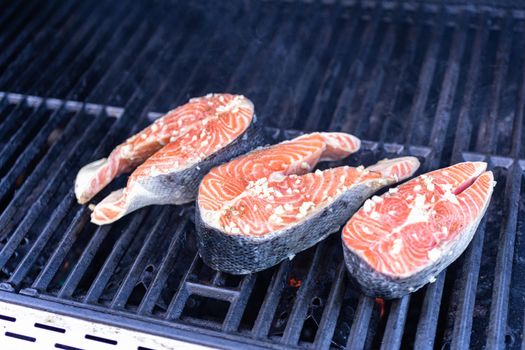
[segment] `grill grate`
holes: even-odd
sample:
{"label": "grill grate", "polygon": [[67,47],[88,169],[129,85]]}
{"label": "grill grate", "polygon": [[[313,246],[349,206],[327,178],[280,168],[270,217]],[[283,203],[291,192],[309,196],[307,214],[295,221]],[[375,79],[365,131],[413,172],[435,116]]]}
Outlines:
{"label": "grill grate", "polygon": [[[19,2],[8,3],[0,17],[0,172],[0,299],[163,335],[212,345],[284,348],[433,348],[520,348],[523,336],[525,288],[524,273],[525,162],[522,132],[525,101],[525,22],[522,10],[479,6],[410,4],[261,2],[215,3],[158,2],[121,6],[107,0],[94,4],[79,1],[41,3],[33,1],[22,7]],[[488,212],[467,252],[432,284],[410,296],[389,303],[362,296],[349,284],[337,235],[267,271],[242,278],[212,271],[196,254],[192,205],[144,208],[111,226],[96,227],[88,223],[89,211],[75,203],[72,184],[79,166],[108,153],[114,146],[163,112],[193,96],[224,90],[244,93],[254,101],[270,141],[276,142],[310,130],[343,130],[364,138],[363,149],[344,164],[370,164],[384,157],[415,155],[423,161],[421,172],[465,160],[484,160],[495,173],[498,186]],[[120,178],[96,200],[125,183]]]}

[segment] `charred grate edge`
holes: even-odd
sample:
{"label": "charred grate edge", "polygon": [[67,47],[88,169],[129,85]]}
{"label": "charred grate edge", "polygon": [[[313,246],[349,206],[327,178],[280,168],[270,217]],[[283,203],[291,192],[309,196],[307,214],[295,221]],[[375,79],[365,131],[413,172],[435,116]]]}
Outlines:
{"label": "charred grate edge", "polygon": [[38,107],[43,103],[45,103],[45,107],[50,110],[56,110],[64,106],[67,112],[76,112],[84,110],[89,114],[97,115],[103,111],[104,111],[107,116],[115,118],[119,118],[124,112],[124,108],[120,107],[103,105],[92,103],[86,103],[78,101],[66,100],[55,98],[42,97],[33,95],[28,95],[17,93],[0,91],[0,100],[4,99],[11,104],[19,104],[24,101],[26,102],[27,106],[34,108]]}

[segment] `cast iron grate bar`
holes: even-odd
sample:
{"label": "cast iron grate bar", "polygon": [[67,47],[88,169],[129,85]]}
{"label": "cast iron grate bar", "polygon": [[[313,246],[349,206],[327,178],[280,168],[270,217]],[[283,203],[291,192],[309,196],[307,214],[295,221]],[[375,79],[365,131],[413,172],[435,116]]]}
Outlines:
{"label": "cast iron grate bar", "polygon": [[[74,165],[77,160],[78,150],[85,145],[92,143],[90,137],[95,135],[96,131],[100,132],[102,120],[106,121],[106,119],[99,118],[99,123],[92,123],[83,127],[88,127],[82,132],[81,137],[76,140],[69,151],[70,152],[63,152],[64,156],[59,158],[63,159],[58,165],[58,167],[51,169],[55,170],[54,175],[47,178],[49,181],[42,192],[38,196],[37,201],[28,215],[37,215],[46,204],[63,179],[58,174],[65,173]],[[11,215],[4,215],[9,213],[9,209],[16,210],[15,204],[17,198],[24,198],[17,192],[13,201],[11,201],[9,205],[0,218],[0,222],[2,220],[8,221],[11,217]],[[77,118],[73,118],[76,120],[82,121],[84,112],[82,111],[77,113]],[[31,182],[28,178],[21,190],[25,189],[30,190],[29,186]],[[35,182],[42,179],[34,176],[37,172],[36,171],[31,174]],[[77,126],[76,123],[72,123],[71,126]],[[70,132],[77,132],[74,130],[67,130]]]}
{"label": "cast iron grate bar", "polygon": [[[372,18],[367,25],[360,40],[359,49],[354,59],[346,76],[345,83],[335,105],[335,109],[329,126],[329,130],[340,131],[345,130],[344,127],[347,127],[346,122],[352,124],[353,119],[350,114],[349,106],[352,102],[355,95],[358,84],[362,77],[365,70],[364,66],[368,60],[374,44],[378,36],[378,30],[382,16],[383,7],[378,6],[371,15]],[[345,121],[344,126],[342,121]]]}
{"label": "cast iron grate bar", "polygon": [[239,288],[238,295],[232,301],[222,325],[222,330],[226,332],[231,332],[236,331],[239,327],[243,313],[247,305],[250,295],[255,283],[257,278],[257,274],[251,274],[243,278]]}
{"label": "cast iron grate bar", "polygon": [[[176,294],[170,303],[168,307],[165,315],[166,319],[171,320],[179,319],[182,313],[187,300],[190,295],[188,288],[188,282],[191,277],[192,272],[194,271],[197,264],[200,258],[197,254],[193,258],[192,262],[187,271],[182,279]],[[229,297],[224,297],[224,292],[219,294],[221,300],[229,300]],[[229,294],[232,292],[228,290],[226,293]],[[215,298],[219,299],[218,294]],[[221,290],[219,287],[219,291]]]}
{"label": "cast iron grate bar", "polygon": [[436,281],[431,284],[427,287],[422,307],[421,308],[421,314],[417,326],[417,331],[414,346],[418,348],[433,348],[441,303],[441,298],[445,281],[446,269],[441,274],[435,277]]}
{"label": "cast iron grate bar", "polygon": [[25,108],[25,103],[20,103],[12,110],[2,122],[0,125],[0,141],[3,143],[8,140],[8,135],[13,133],[21,118],[21,116]]}
{"label": "cast iron grate bar", "polygon": [[487,20],[484,15],[479,21],[480,28],[476,33],[473,45],[471,57],[469,64],[469,69],[467,75],[467,80],[461,105],[458,119],[457,128],[454,139],[454,144],[452,154],[457,160],[461,151],[468,149],[470,139],[472,132],[472,124],[470,121],[470,116],[472,108],[472,102],[475,100],[476,90],[480,75],[482,57],[484,53],[484,43],[486,42],[488,35],[488,30],[485,25]]}
{"label": "cast iron grate bar", "polygon": [[92,57],[100,57],[95,54],[109,51],[107,44],[111,41],[111,37],[120,30],[125,27],[130,18],[136,15],[133,11],[129,11],[123,7],[125,13],[120,13],[116,15],[123,21],[115,28],[109,16],[104,22],[100,23],[94,33],[82,44],[82,48],[79,52],[75,52],[72,60],[68,60],[69,63],[63,74],[61,79],[57,79],[54,83],[49,83],[45,82],[35,89],[35,94],[49,94],[52,96],[61,96],[65,95],[74,88],[76,80],[81,82],[82,73],[90,72],[95,66],[96,60]]}
{"label": "cast iron grate bar", "polygon": [[510,47],[512,35],[512,18],[509,16],[505,16],[504,28],[500,33],[494,72],[494,80],[491,87],[490,96],[490,100],[488,104],[488,108],[480,126],[480,131],[478,135],[476,148],[479,152],[488,153],[495,151],[496,141],[496,136],[494,132],[496,120],[499,114],[498,109],[500,105],[502,86],[507,73],[510,51]]}
{"label": "cast iron grate bar", "polygon": [[39,5],[37,1],[34,1],[27,6],[22,13],[18,12],[18,15],[12,17],[14,20],[5,22],[9,24],[3,33],[3,35],[0,41],[0,46],[5,44],[4,40],[7,41],[13,38],[13,36],[20,31],[21,26],[25,23],[29,22],[28,19],[34,15],[33,11],[37,11]]}
{"label": "cast iron grate bar", "polygon": [[506,214],[500,235],[495,271],[495,277],[491,305],[489,327],[487,337],[487,348],[504,348],[505,344],[505,338],[507,331],[507,321],[510,283],[512,268],[512,263],[518,216],[518,210],[520,195],[521,179],[523,175],[523,170],[520,164],[516,160],[507,170],[507,175],[505,191],[505,196],[508,200],[505,201],[505,210]]}
{"label": "cast iron grate bar", "polygon": [[23,5],[19,2],[10,2],[10,6],[8,8],[4,8],[4,12],[3,10],[1,15],[0,13],[0,30],[4,30],[7,25],[10,24],[10,20],[15,16],[13,16],[17,11],[18,13],[19,7]]}
{"label": "cast iron grate bar", "polygon": [[[279,75],[275,84],[275,88],[270,91],[261,109],[265,111],[267,115],[274,116],[267,121],[273,126],[288,129],[293,127],[293,120],[285,110],[290,106],[289,98],[291,97],[293,101],[298,101],[297,94],[293,95],[293,90],[298,91],[309,86],[307,80],[321,65],[314,63],[325,50],[333,31],[333,26],[322,26],[321,16],[313,16],[311,13],[302,14],[301,24],[292,47],[285,55],[284,62],[282,69],[283,73]],[[327,9],[320,3],[309,8],[310,11],[324,11],[329,12],[325,15],[331,18],[337,18],[338,14],[341,10],[341,5],[337,3]],[[306,69],[298,75],[293,68],[302,63],[300,61],[306,61],[305,67],[312,67],[312,69]],[[312,47],[301,45],[302,40],[296,40],[307,37],[311,33],[315,33],[311,39]],[[313,23],[309,21],[304,21],[304,17],[309,17],[318,18]],[[283,91],[286,91],[288,86],[294,86],[292,91],[283,96]],[[296,79],[301,79],[303,82],[299,85]]]}
{"label": "cast iron grate bar", "polygon": [[[434,151],[431,162],[430,167],[434,168],[438,166],[440,161],[445,143],[446,133],[448,129],[452,111],[454,99],[459,78],[461,62],[463,55],[466,41],[467,31],[468,30],[466,20],[462,20],[458,27],[454,28],[454,32],[448,59],[446,63],[446,70],[442,81],[439,98],[436,109],[430,138],[431,147]],[[466,19],[467,14],[463,15]]]}
{"label": "cast iron grate bar", "polygon": [[[239,59],[238,66],[232,74],[231,78],[226,87],[225,91],[242,91],[240,84],[241,79],[246,79],[251,73],[253,63],[252,58],[260,59],[261,53],[264,47],[256,40],[252,40],[250,43],[243,56]],[[263,39],[266,34],[268,37],[279,30],[279,17],[270,15],[264,7],[260,9],[262,16],[259,17],[261,22],[257,22],[255,25],[259,34]]]}
{"label": "cast iron grate bar", "polygon": [[408,307],[409,305],[411,296],[407,295],[399,299],[394,300],[391,305],[390,311],[381,345],[381,349],[396,349],[400,348],[406,320]]}
{"label": "cast iron grate bar", "polygon": [[372,312],[374,307],[374,299],[366,296],[360,296],[356,311],[346,346],[346,348],[351,349],[358,349],[364,348],[369,328],[369,323],[372,316]]}
{"label": "cast iron grate bar", "polygon": [[378,140],[385,140],[390,129],[394,123],[395,111],[396,105],[401,95],[407,79],[409,68],[415,64],[417,44],[422,41],[419,37],[423,36],[422,31],[422,23],[424,16],[423,8],[420,5],[414,15],[415,19],[415,25],[409,28],[405,43],[408,47],[404,48],[402,55],[400,58],[401,66],[398,71],[394,71],[392,76],[385,82],[383,96],[377,104],[369,117],[370,123],[368,136],[375,130],[379,131]]}
{"label": "cast iron grate bar", "polygon": [[432,30],[432,35],[426,51],[423,63],[422,63],[415,95],[408,115],[408,119],[406,127],[406,135],[405,142],[410,145],[413,141],[415,125],[422,114],[424,116],[424,110],[429,96],[429,92],[434,75],[439,54],[439,50],[442,43],[442,38],[445,24],[443,11],[440,13],[437,25]]}
{"label": "cast iron grate bar", "polygon": [[[60,11],[55,7],[60,3],[56,2],[48,3],[48,6],[43,10],[38,11],[38,15],[34,17],[24,29],[18,33],[16,38],[8,45],[0,55],[0,66],[3,70],[5,67],[5,63],[13,58],[24,46],[31,42],[31,34],[44,29],[43,26],[49,22],[47,22],[52,14]],[[72,0],[69,4],[70,8],[74,3]],[[4,23],[3,22],[0,18],[0,23]]]}
{"label": "cast iron grate bar", "polygon": [[[523,149],[524,148],[522,134],[523,129],[523,125],[525,118],[525,69],[523,64],[521,68],[522,70],[521,77],[518,81],[518,97],[516,100],[515,113],[513,127],[511,152],[511,156],[516,160],[518,160]],[[525,54],[520,55],[520,61],[525,64]]]}
{"label": "cast iron grate bar", "polygon": [[[107,95],[108,91],[118,91],[117,87],[126,80],[122,78],[128,78],[131,73],[136,71],[136,67],[139,65],[152,42],[158,39],[162,31],[162,27],[152,28],[151,24],[143,21],[136,31],[122,49],[122,53],[115,58],[113,56],[113,61],[111,65],[98,80],[96,87],[90,93],[89,91],[83,92],[81,86],[78,93],[79,97],[89,93],[89,95],[85,98],[87,102],[105,101],[105,103],[110,103]],[[130,67],[123,76],[121,70],[125,67]]]}
{"label": "cast iron grate bar", "polygon": [[[299,22],[300,15],[292,9],[291,4],[286,4],[282,9],[276,28],[273,32],[269,40],[269,45],[265,47],[259,54],[258,60],[262,65],[266,62],[280,62],[285,54],[284,50],[294,38],[296,29],[295,27]],[[253,70],[253,65],[251,71],[243,85],[241,86],[243,93],[251,98],[255,102],[262,101],[266,95],[266,93],[257,88],[257,83],[261,83],[268,84],[272,76],[261,70]],[[264,114],[259,116],[264,119]],[[278,67],[272,67],[275,69]]]}
{"label": "cast iron grate bar", "polygon": [[340,264],[337,270],[333,284],[329,295],[326,304],[319,326],[314,343],[314,348],[319,348],[321,349],[328,348],[331,344],[334,332],[342,305],[346,282],[346,267],[344,261],[340,263]]}
{"label": "cast iron grate bar", "polygon": [[[52,56],[47,62],[48,66],[44,74],[40,75],[38,79],[32,81],[29,75],[27,83],[19,88],[34,94],[46,96],[48,93],[52,96],[62,96],[57,94],[66,82],[75,76],[68,76],[76,66],[79,65],[79,60],[83,58],[84,52],[92,49],[93,43],[101,43],[102,38],[101,34],[106,30],[110,23],[109,21],[115,10],[112,4],[104,3],[101,10],[109,14],[103,21],[88,20],[69,40],[68,48],[64,50],[57,46],[56,49],[58,51],[56,56]],[[61,70],[66,73],[56,80],[56,77]],[[91,14],[96,17],[96,10]]]}
{"label": "cast iron grate bar", "polygon": [[5,175],[4,174],[0,181],[0,198],[4,197],[8,191],[8,190],[12,188],[16,181],[27,168],[30,163],[38,154],[42,152],[53,130],[57,128],[59,124],[63,123],[68,115],[62,105],[61,107],[55,110],[36,136],[34,137],[16,159]]}
{"label": "cast iron grate bar", "polygon": [[319,37],[312,49],[312,52],[308,60],[305,64],[306,67],[316,67],[312,69],[305,69],[301,74],[292,92],[291,101],[281,110],[281,114],[285,117],[292,116],[291,118],[281,118],[279,126],[285,129],[295,128],[295,124],[299,124],[300,120],[297,120],[301,104],[305,101],[309,90],[312,86],[315,77],[320,75],[323,67],[324,63],[328,61],[331,54],[330,49],[336,47],[335,44],[339,37],[339,32],[342,31],[342,14],[348,13],[348,9],[340,8],[336,6],[336,13],[341,12],[339,15],[333,15],[336,19],[335,24],[330,26],[322,25],[320,30]]}
{"label": "cast iron grate bar", "polygon": [[[290,73],[294,73],[293,67],[297,66],[297,59],[299,59],[299,51],[304,48],[300,39],[306,37],[310,32],[319,33],[318,22],[314,20],[306,22],[303,18],[315,18],[311,13],[319,9],[315,5],[309,7],[303,11],[293,11],[294,19],[295,23],[289,22],[289,26],[278,33],[286,32],[286,35],[275,36],[275,41],[272,46],[278,48],[273,50],[267,50],[271,52],[268,60],[282,62],[282,66],[276,67],[280,72],[277,77],[272,83],[275,88],[271,91],[258,98],[261,110],[264,110],[269,116],[274,116],[276,111],[273,106],[277,103],[286,98],[282,94],[286,86],[292,85]],[[265,121],[268,126],[280,125],[280,117],[273,117]],[[314,36],[309,40],[316,41]],[[267,79],[267,77],[262,77],[258,79]],[[280,37],[283,41],[277,41]],[[257,95],[254,90],[255,96]]]}
{"label": "cast iron grate bar", "polygon": [[111,228],[111,226],[105,225],[97,228],[92,238],[82,253],[78,261],[73,268],[57,295],[60,298],[70,298],[80,282],[81,279],[86,272],[106,236]]}
{"label": "cast iron grate bar", "polygon": [[[360,135],[364,135],[369,126],[369,120],[368,116],[371,114],[373,107],[378,100],[381,88],[382,88],[386,73],[386,67],[391,59],[394,50],[399,41],[401,34],[399,33],[400,29],[396,27],[392,22],[387,24],[386,34],[384,34],[377,55],[377,61],[374,67],[371,71],[371,76],[368,82],[362,84],[369,84],[361,106],[353,117],[351,113],[342,126],[342,130],[351,130]],[[394,17],[404,16],[399,5],[395,10]]]}
{"label": "cast iron grate bar", "polygon": [[[306,114],[306,120],[301,120],[301,126],[296,122],[295,128],[302,128],[306,130],[317,130],[319,122],[319,116],[322,115],[322,111],[324,104],[328,100],[336,82],[337,78],[341,71],[346,66],[344,62],[340,62],[337,57],[343,56],[348,58],[352,56],[352,50],[348,51],[353,41],[357,41],[357,37],[361,28],[358,28],[359,21],[355,20],[343,28],[343,32],[339,34],[339,40],[336,44],[334,52],[330,62],[325,66],[327,67],[316,88],[313,99],[313,104],[303,107],[300,112]],[[358,14],[358,9],[356,9],[350,13]]]}
{"label": "cast iron grate bar", "polygon": [[[79,30],[83,28],[79,26],[82,18],[74,15],[69,17],[63,25],[63,29],[60,33],[56,33],[54,37],[46,37],[53,33],[49,27],[39,33],[33,44],[41,50],[41,54],[35,57],[31,46],[26,46],[24,50],[18,55],[17,59],[7,66],[4,73],[0,79],[0,85],[3,89],[8,90],[22,91],[22,88],[29,83],[33,84],[37,81],[33,80],[37,71],[50,60],[53,55],[58,51],[60,43],[71,29],[77,26]],[[53,18],[57,25],[67,13],[65,12],[57,12]],[[50,39],[55,44],[45,50],[41,49],[49,44]],[[80,3],[79,10],[84,11],[87,3]],[[16,76],[16,81],[12,81]],[[67,38],[69,41],[71,38]]]}
{"label": "cast iron grate bar", "polygon": [[182,242],[185,238],[188,227],[188,218],[184,217],[178,225],[174,233],[166,254],[163,259],[153,280],[136,312],[143,315],[151,313],[160,294],[168,278],[168,275],[174,264],[178,253],[182,247]]}
{"label": "cast iron grate bar", "polygon": [[321,256],[327,247],[328,242],[325,240],[316,246],[313,258],[309,265],[308,274],[302,282],[301,286],[298,291],[293,308],[288,319],[282,339],[283,343],[290,345],[295,345],[298,343],[302,328],[308,308],[309,304],[315,284],[315,276],[319,271]]}
{"label": "cast iron grate bar", "polygon": [[276,311],[282,293],[287,283],[288,275],[290,271],[291,265],[290,261],[285,261],[280,264],[276,273],[274,273],[263,303],[259,312],[252,331],[253,336],[257,338],[264,338],[268,335],[271,325],[273,317]]}
{"label": "cast iron grate bar", "polygon": [[[26,118],[19,118],[22,116],[18,116],[18,120],[19,128],[14,133],[9,140],[5,143],[0,156],[0,169],[5,167],[7,162],[13,155],[23,142],[27,142],[28,137],[35,127],[41,122],[43,117],[46,110],[46,107],[40,104],[36,109],[32,115]],[[27,110],[27,106],[23,104],[23,109]],[[20,119],[25,119],[21,124],[20,123]]]}
{"label": "cast iron grate bar", "polygon": [[[0,266],[3,266],[7,260],[11,255],[22,239],[26,231],[38,216],[39,211],[44,207],[56,188],[55,184],[58,184],[60,179],[57,172],[55,176],[50,180],[46,187],[32,206],[32,210],[24,217],[22,222],[17,227],[15,233],[10,238],[9,242],[4,246],[0,252]],[[28,195],[32,188],[42,177],[45,170],[44,166],[50,166],[44,160],[29,177],[19,191],[16,192],[14,197],[0,217],[1,228],[8,228],[12,218],[20,204],[18,202],[24,199]],[[82,118],[73,118],[73,123],[69,124],[65,131],[68,132],[63,134],[69,136],[77,133]],[[58,171],[67,166],[71,161],[70,157],[73,156],[74,152],[66,152],[62,151],[63,156],[57,159],[65,159],[59,165]],[[59,150],[62,146],[55,144],[47,155],[50,159],[54,154],[53,150]],[[7,235],[9,232],[2,232],[2,235]],[[80,141],[75,144],[78,146]],[[73,147],[73,151],[77,150]]]}
{"label": "cast iron grate bar", "polygon": [[[524,119],[523,115],[525,106],[525,70],[523,66],[525,62],[525,57],[522,53],[519,58],[522,66],[522,77],[518,91],[514,119],[511,154],[514,158],[512,163],[507,168],[505,194],[506,198],[504,212],[507,213],[502,224],[496,261],[494,286],[493,290],[487,339],[487,347],[504,347],[506,341],[510,286],[513,263],[514,249],[517,231],[517,224],[519,213],[519,204],[521,193],[521,183],[525,170],[519,160],[520,149],[523,143],[521,132]],[[504,55],[502,66],[495,84],[499,88],[503,82],[503,75],[507,73],[508,58]],[[492,111],[494,115],[491,119],[491,125],[494,125],[500,102]],[[506,23],[506,30],[501,34],[510,36],[510,18]],[[501,46],[507,50],[510,43],[507,38],[503,37]],[[499,98],[500,89],[494,89]],[[496,138],[494,134],[492,140]]]}
{"label": "cast iron grate bar", "polygon": [[134,261],[126,276],[124,278],[111,302],[110,307],[113,308],[121,308],[125,307],[126,303],[130,296],[141,274],[148,263],[148,260],[158,245],[161,234],[163,234],[172,210],[171,206],[165,206],[162,210],[154,225],[147,234],[140,252]]}
{"label": "cast iron grate bar", "polygon": [[218,286],[219,286],[223,285],[227,276],[226,276],[227,274],[221,271],[215,271],[214,276],[211,281],[212,284]]}
{"label": "cast iron grate bar", "polygon": [[56,209],[32,246],[11,276],[7,282],[12,285],[8,287],[20,285],[23,279],[29,271],[37,259],[39,255],[44,248],[44,246],[60,224],[68,209],[74,202],[74,195],[70,194],[65,196]]}
{"label": "cast iron grate bar", "polygon": [[486,219],[483,218],[470,246],[466,252],[463,267],[460,273],[461,278],[461,282],[458,289],[461,291],[457,309],[457,318],[454,323],[453,333],[451,338],[451,348],[469,348],[473,317],[472,316],[475,303],[476,293],[476,288],[478,283],[479,269],[482,254],[481,247],[483,243],[485,235],[485,231]]}
{"label": "cast iron grate bar", "polygon": [[105,288],[112,274],[120,260],[126,251],[126,248],[134,237],[145,217],[148,210],[140,210],[132,218],[130,223],[126,227],[115,244],[110,254],[101,268],[83,299],[84,303],[94,304],[97,303]]}
{"label": "cast iron grate bar", "polygon": [[85,206],[77,211],[71,223],[66,230],[63,237],[58,244],[54,252],[32,285],[32,288],[39,291],[41,290],[45,290],[51,281],[63,260],[78,236],[83,226],[88,220],[88,216],[89,212]]}

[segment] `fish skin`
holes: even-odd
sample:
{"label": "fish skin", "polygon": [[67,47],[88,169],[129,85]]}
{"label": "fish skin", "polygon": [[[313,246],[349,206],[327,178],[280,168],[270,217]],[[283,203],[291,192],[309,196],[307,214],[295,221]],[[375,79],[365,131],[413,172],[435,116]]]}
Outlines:
{"label": "fish skin", "polygon": [[212,153],[205,158],[182,169],[175,169],[162,173],[151,175],[151,170],[156,166],[156,158],[162,158],[163,150],[172,147],[175,142],[185,143],[185,140],[176,141],[164,147],[138,167],[128,180],[127,188],[115,191],[98,204],[95,207],[91,215],[91,222],[100,225],[109,224],[138,209],[149,205],[184,204],[194,200],[201,180],[212,168],[264,144],[264,135],[261,124],[254,114],[252,120],[247,128],[232,141],[224,147]]}
{"label": "fish skin", "polygon": [[185,104],[170,111],[147,127],[129,138],[114,149],[108,157],[91,162],[80,169],[77,175],[74,188],[76,197],[79,204],[85,204],[90,200],[115,178],[122,174],[132,171],[157,151],[175,139],[193,130],[201,128],[202,121],[214,113],[218,106],[223,106],[238,95],[224,94],[209,94],[203,97],[193,98]]}
{"label": "fish skin", "polygon": [[295,226],[288,229],[279,231],[274,234],[258,237],[225,234],[219,230],[208,225],[202,220],[198,206],[196,208],[196,226],[198,234],[198,242],[199,254],[207,265],[216,270],[236,275],[244,275],[267,269],[290,257],[291,258],[298,252],[305,250],[323,240],[331,234],[338,231],[353,211],[355,211],[367,197],[364,191],[357,189],[351,191],[347,191],[329,207],[324,208],[309,218],[308,223]]}
{"label": "fish skin", "polygon": [[[415,266],[413,270],[403,274],[392,273],[392,261],[388,261],[385,267],[378,268],[373,261],[374,254],[368,253],[364,254],[361,249],[366,244],[355,240],[355,231],[353,227],[363,212],[364,208],[360,209],[349,221],[342,231],[342,238],[343,251],[346,265],[352,279],[362,292],[368,296],[389,299],[399,298],[421,288],[425,285],[434,281],[438,274],[458,258],[469,245],[489,205],[495,183],[492,172],[486,170],[486,163],[477,162],[474,167],[471,178],[458,179],[453,188],[459,205],[446,203],[468,219],[463,227],[454,231],[455,236],[448,240],[442,240],[436,248],[440,250],[440,255],[435,261],[429,260],[425,263]],[[385,228],[388,224],[390,218],[382,216],[380,220],[384,226],[377,222],[370,222],[370,227],[376,227],[380,235],[389,235],[391,231]],[[403,187],[418,186],[421,176],[399,186],[398,189],[402,191]],[[480,199],[480,208],[468,206],[474,196]],[[426,176],[449,170],[457,165],[421,175]],[[388,201],[389,196],[400,196],[399,191],[393,194],[383,194],[384,201]],[[441,226],[449,216],[445,216],[442,222],[433,222],[432,225]],[[447,181],[442,181],[439,185],[446,185]],[[378,238],[369,238],[378,242]],[[431,192],[428,190],[420,189],[424,192]],[[408,244],[404,240],[402,244]],[[454,222],[452,219],[447,222]],[[436,198],[436,203],[440,203]]]}
{"label": "fish skin", "polygon": [[[215,269],[233,274],[246,274],[266,269],[295,254],[312,246],[332,233],[338,231],[352,213],[359,208],[363,201],[380,188],[397,181],[394,177],[385,177],[383,173],[377,172],[373,178],[354,185],[345,190],[326,206],[321,208],[298,222],[278,231],[269,232],[258,236],[228,233],[205,218],[202,212],[202,203],[198,202],[196,208],[196,220],[199,254],[208,265]],[[410,173],[403,173],[404,178],[412,175],[419,165],[416,158],[410,157],[409,163],[415,166]],[[383,164],[382,171],[388,173],[392,171],[392,163]],[[356,171],[355,168],[344,167],[325,170],[324,172],[329,172],[346,169]],[[337,152],[330,152],[335,158],[343,155],[336,156]],[[317,175],[308,172],[304,177]]]}

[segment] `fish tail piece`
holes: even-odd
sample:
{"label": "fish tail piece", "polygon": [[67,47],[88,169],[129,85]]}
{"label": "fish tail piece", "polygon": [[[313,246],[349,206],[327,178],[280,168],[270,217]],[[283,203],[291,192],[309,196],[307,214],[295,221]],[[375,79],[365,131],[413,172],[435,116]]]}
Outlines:
{"label": "fish tail piece", "polygon": [[91,215],[91,222],[98,225],[103,225],[111,223],[117,220],[123,216],[128,213],[127,202],[127,197],[124,188],[118,190],[113,192],[105,198],[93,208],[93,211]]}

